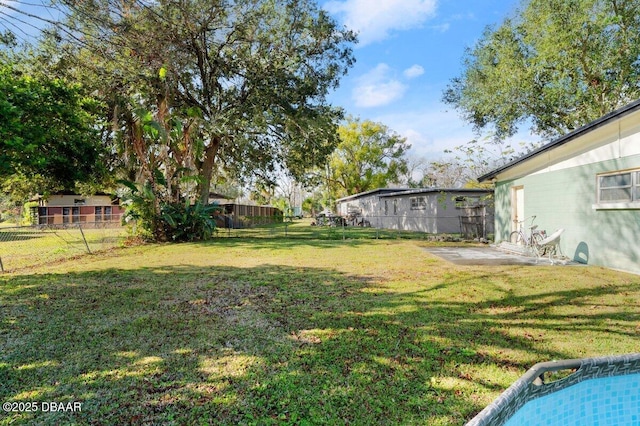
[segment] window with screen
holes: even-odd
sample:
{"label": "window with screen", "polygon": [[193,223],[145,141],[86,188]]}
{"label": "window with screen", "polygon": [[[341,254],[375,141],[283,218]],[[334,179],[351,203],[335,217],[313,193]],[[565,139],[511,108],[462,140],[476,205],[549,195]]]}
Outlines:
{"label": "window with screen", "polygon": [[598,176],[598,186],[597,201],[599,204],[614,203],[627,203],[640,201],[640,170],[627,171],[604,174]]}

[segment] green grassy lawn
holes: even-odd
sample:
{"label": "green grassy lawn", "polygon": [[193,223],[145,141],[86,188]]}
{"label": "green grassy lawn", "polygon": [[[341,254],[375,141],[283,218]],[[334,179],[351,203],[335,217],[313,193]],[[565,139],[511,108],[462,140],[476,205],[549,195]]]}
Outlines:
{"label": "green grassy lawn", "polygon": [[314,240],[221,238],[207,243],[129,247],[53,265],[43,269],[0,275],[0,402],[81,402],[80,412],[0,413],[0,424],[85,424],[90,425],[139,424],[200,425],[271,424],[390,424],[462,425],[538,361],[637,352],[640,341],[640,277],[593,267],[453,266],[424,251],[425,241],[397,239]]}
{"label": "green grassy lawn", "polygon": [[346,239],[413,239],[424,240],[428,238],[428,234],[415,232],[385,229],[381,229],[373,227],[345,226],[309,226],[315,220],[307,218],[291,222],[286,220],[284,222],[240,229],[218,229],[217,236],[221,238],[229,237],[252,238],[277,238],[300,239],[341,240]]}
{"label": "green grassy lawn", "polygon": [[76,225],[65,229],[61,228],[15,227],[8,227],[0,228],[0,258],[5,270],[12,271],[23,268],[37,266],[87,253],[87,247],[93,252],[108,249],[120,245],[125,241],[127,234],[126,228],[120,227],[94,228],[85,228],[81,230]]}

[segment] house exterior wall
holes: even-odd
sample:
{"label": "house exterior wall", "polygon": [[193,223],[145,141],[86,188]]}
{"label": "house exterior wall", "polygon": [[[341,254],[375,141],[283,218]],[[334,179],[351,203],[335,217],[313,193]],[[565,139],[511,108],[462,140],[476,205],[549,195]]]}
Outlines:
{"label": "house exterior wall", "polygon": [[[597,204],[598,174],[640,168],[640,113],[635,113],[595,130],[554,152],[546,153],[531,161],[528,166],[535,166],[535,170],[513,179],[498,179],[495,190],[496,210],[496,242],[507,240],[512,228],[513,188],[522,186],[524,193],[524,212],[519,216],[524,217],[536,215],[535,223],[549,234],[559,228],[565,229],[559,242],[563,254],[578,262],[640,273],[640,245],[637,237],[640,233],[640,204]],[[512,170],[505,174],[516,172]]]}
{"label": "house exterior wall", "polygon": [[[475,192],[456,192],[450,191],[445,193],[436,192],[422,193],[412,193],[383,197],[380,202],[388,201],[388,213],[382,217],[381,224],[383,228],[430,233],[436,234],[441,233],[461,233],[460,216],[473,215],[479,213],[476,209],[460,206],[456,198],[461,197],[481,198],[487,195]],[[488,226],[488,233],[492,232],[494,218],[492,208],[488,207],[480,213],[486,215],[485,221]],[[417,208],[411,200],[418,197],[424,197],[425,205]]]}
{"label": "house exterior wall", "polygon": [[352,196],[339,199],[336,206],[336,211],[339,216],[345,217],[352,213],[356,212],[366,217],[376,217],[382,215],[384,207],[380,200],[380,196],[395,192],[402,191],[402,189],[394,189],[384,188],[370,191]]}
{"label": "house exterior wall", "polygon": [[[383,217],[382,222],[382,228],[430,233],[452,233],[460,231],[459,221],[458,216],[452,217],[457,212],[448,197],[440,197],[439,194],[431,193],[429,194],[422,194],[388,197],[384,200],[391,206]],[[411,207],[411,198],[424,197],[425,203],[423,208],[416,209]]]}
{"label": "house exterior wall", "polygon": [[41,225],[62,225],[70,223],[91,223],[98,222],[103,223],[107,222],[116,224],[120,224],[121,216],[125,210],[122,206],[116,204],[112,204],[111,197],[107,195],[95,195],[86,197],[79,195],[64,195],[56,194],[48,197],[48,200],[41,200],[40,205],[35,211],[37,211],[37,223]]}
{"label": "house exterior wall", "polygon": [[[346,200],[340,202],[337,209],[338,215],[346,216],[351,212],[356,211],[374,227],[384,229],[400,230],[431,233],[457,233],[461,232],[460,219],[461,215],[475,214],[471,210],[461,208],[456,205],[456,197],[464,196],[478,198],[486,197],[487,193],[460,191],[449,191],[445,193],[437,191],[409,191],[405,194],[397,193],[392,195],[376,193]],[[486,215],[486,223],[489,233],[493,233],[493,210],[492,206],[483,211]],[[419,209],[412,205],[412,199],[423,196],[425,203]]]}
{"label": "house exterior wall", "polygon": [[[411,231],[430,233],[438,233],[438,201],[434,194],[425,194],[419,196],[425,198],[425,204],[424,208],[416,210],[411,208],[411,196],[400,196],[386,197],[381,200],[382,204],[387,203],[387,209],[383,209],[380,221],[380,227],[387,229]],[[459,226],[457,231],[439,231],[442,232],[459,232]]]}
{"label": "house exterior wall", "polygon": [[[383,206],[380,200],[380,194],[371,194],[360,197],[350,199],[339,202],[337,206],[337,214],[340,216],[346,216],[353,212],[357,212],[366,218],[373,218],[381,215],[383,211]],[[373,222],[372,226],[376,226]]]}
{"label": "house exterior wall", "polygon": [[110,196],[106,195],[95,195],[86,197],[78,195],[59,195],[50,195],[47,199],[44,205],[48,207],[69,206],[79,205],[90,206],[108,206],[112,205]]}

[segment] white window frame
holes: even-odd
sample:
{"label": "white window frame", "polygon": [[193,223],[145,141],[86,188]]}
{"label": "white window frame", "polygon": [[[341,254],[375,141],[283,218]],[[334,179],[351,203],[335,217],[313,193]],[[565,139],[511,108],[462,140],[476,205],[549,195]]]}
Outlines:
{"label": "white window frame", "polygon": [[413,210],[426,210],[427,206],[426,197],[424,196],[417,196],[415,197],[411,197],[410,200],[410,209]]}
{"label": "white window frame", "polygon": [[[618,209],[640,209],[640,168],[630,169],[601,173],[596,175],[596,203],[591,206],[595,210]],[[622,189],[624,188],[629,188],[630,192],[630,199],[620,200],[601,200],[602,189]],[[630,185],[626,185],[613,187],[608,187],[602,188],[601,185],[603,178],[614,176],[624,175],[625,174],[630,174],[631,180]]]}

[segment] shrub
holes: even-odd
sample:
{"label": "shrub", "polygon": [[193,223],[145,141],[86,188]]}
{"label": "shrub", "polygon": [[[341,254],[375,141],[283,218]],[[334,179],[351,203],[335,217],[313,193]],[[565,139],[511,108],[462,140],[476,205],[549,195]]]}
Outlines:
{"label": "shrub", "polygon": [[189,200],[182,202],[169,202],[156,194],[152,184],[148,182],[140,187],[131,182],[125,181],[119,181],[127,187],[122,196],[126,210],[123,218],[124,222],[136,224],[137,236],[153,241],[165,241],[178,242],[204,240],[211,238],[216,228],[216,222],[214,216],[222,210],[218,205],[214,204],[209,205],[198,202],[191,204]]}
{"label": "shrub", "polygon": [[188,201],[184,203],[170,203],[161,205],[160,221],[164,227],[164,233],[168,241],[174,241],[178,242],[204,240],[211,238],[216,228],[216,223],[214,218],[214,214],[220,211],[220,207],[214,204],[210,205],[206,205],[199,202],[191,205]]}
{"label": "shrub", "polygon": [[134,231],[135,236],[143,238],[145,240],[158,240],[158,215],[155,208],[156,202],[156,198],[149,184],[145,184],[139,190],[132,182],[120,181],[126,185],[127,189],[122,195],[122,204],[125,208],[125,212],[122,218],[124,223],[129,224],[135,224]]}

